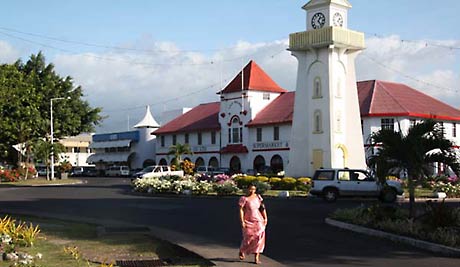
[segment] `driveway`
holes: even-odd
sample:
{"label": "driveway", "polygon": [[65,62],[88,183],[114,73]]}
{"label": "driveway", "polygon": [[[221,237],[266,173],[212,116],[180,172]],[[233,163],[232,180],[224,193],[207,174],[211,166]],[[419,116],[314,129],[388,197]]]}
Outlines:
{"label": "driveway", "polygon": [[[84,220],[102,221],[107,220],[155,227],[167,230],[164,232],[193,237],[187,242],[195,242],[198,247],[226,247],[233,253],[229,258],[236,257],[240,234],[236,197],[223,197],[219,198],[207,197],[146,196],[131,193],[129,179],[115,178],[90,178],[87,184],[71,186],[20,188],[0,188],[0,206],[2,212],[28,212],[47,214],[58,214]],[[404,245],[335,228],[324,223],[324,218],[335,209],[360,205],[363,201],[351,200],[340,200],[332,205],[315,198],[301,199],[284,199],[268,198],[265,200],[269,216],[269,222],[265,255],[287,266],[428,266],[460,266],[460,259],[443,257]],[[366,199],[365,204],[373,203]]]}

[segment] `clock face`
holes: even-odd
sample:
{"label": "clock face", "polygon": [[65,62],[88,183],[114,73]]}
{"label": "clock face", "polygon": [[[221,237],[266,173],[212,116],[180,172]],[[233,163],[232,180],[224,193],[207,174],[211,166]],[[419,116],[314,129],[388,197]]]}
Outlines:
{"label": "clock face", "polygon": [[324,14],[320,12],[319,12],[315,14],[314,14],[311,21],[311,24],[314,29],[318,29],[323,27],[325,23],[326,19]]}
{"label": "clock face", "polygon": [[333,25],[337,27],[342,27],[343,25],[343,18],[341,14],[337,12],[333,15]]}

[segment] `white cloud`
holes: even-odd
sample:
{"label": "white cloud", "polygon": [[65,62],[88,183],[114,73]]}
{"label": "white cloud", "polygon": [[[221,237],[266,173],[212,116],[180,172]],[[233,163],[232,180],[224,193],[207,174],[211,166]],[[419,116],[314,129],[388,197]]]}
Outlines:
{"label": "white cloud", "polygon": [[[53,63],[60,74],[72,76],[76,85],[82,85],[86,97],[92,106],[102,107],[108,117],[99,131],[120,131],[128,129],[128,116],[130,126],[134,125],[143,115],[145,105],[150,105],[155,118],[161,121],[160,112],[185,107],[192,107],[204,102],[219,101],[216,93],[232,79],[249,60],[255,60],[279,85],[288,90],[296,90],[297,60],[287,51],[288,43],[287,39],[263,43],[236,42],[234,46],[216,51],[183,51],[174,43],[153,41],[150,37],[144,36],[135,42],[122,44],[126,49],[116,49],[109,51],[74,54],[58,54],[52,57],[48,56],[47,61]],[[384,38],[372,37],[366,39],[367,48],[357,57],[357,80],[378,79],[405,83],[455,107],[460,107],[459,89],[460,79],[459,51],[436,46],[428,45],[424,42],[404,42],[397,35]],[[4,62],[14,62],[21,54],[8,43],[0,41],[0,60]],[[459,47],[460,41],[440,41],[432,40],[429,44]],[[428,84],[454,89],[446,90]]]}
{"label": "white cloud", "polygon": [[0,40],[0,62],[5,63],[13,63],[17,60],[18,60],[20,56],[20,52],[8,43]]}

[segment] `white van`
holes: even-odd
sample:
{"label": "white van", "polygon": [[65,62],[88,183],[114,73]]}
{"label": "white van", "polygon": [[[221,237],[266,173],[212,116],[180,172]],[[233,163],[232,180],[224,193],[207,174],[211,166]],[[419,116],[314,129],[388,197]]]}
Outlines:
{"label": "white van", "polygon": [[128,166],[112,166],[105,170],[105,175],[108,176],[118,177],[119,176],[129,176],[129,170]]}

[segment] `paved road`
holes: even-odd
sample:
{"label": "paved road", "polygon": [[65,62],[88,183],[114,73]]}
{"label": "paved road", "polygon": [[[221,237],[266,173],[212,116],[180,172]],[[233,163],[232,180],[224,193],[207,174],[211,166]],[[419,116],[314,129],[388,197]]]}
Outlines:
{"label": "paved road", "polygon": [[[208,197],[148,197],[132,194],[127,179],[92,178],[84,185],[53,187],[11,188],[0,188],[0,212],[27,211],[61,214],[76,217],[117,221],[163,228],[175,233],[193,236],[199,245],[233,247],[236,255],[240,234],[235,197],[212,198]],[[324,218],[337,207],[351,207],[361,204],[355,200],[341,200],[334,204],[328,204],[319,199],[311,199],[265,199],[269,215],[269,226],[267,230],[267,246],[265,255],[287,266],[425,266],[460,266],[460,259],[442,257],[404,245],[335,228],[324,223]]]}

